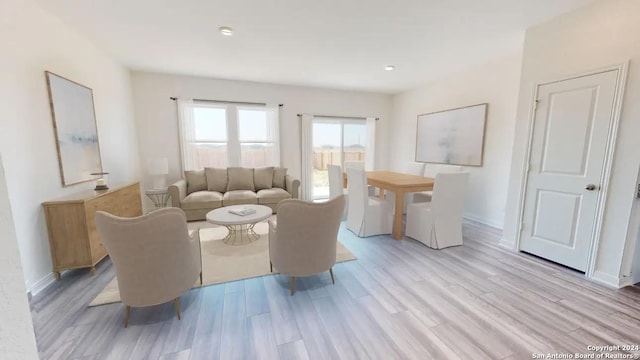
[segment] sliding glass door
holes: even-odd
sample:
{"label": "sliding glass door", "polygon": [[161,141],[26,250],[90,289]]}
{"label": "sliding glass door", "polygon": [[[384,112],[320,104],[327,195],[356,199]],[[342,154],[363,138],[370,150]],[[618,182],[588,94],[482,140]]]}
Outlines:
{"label": "sliding glass door", "polygon": [[327,167],[328,164],[343,166],[345,162],[352,162],[356,161],[364,163],[366,158],[367,128],[365,120],[360,120],[336,118],[313,117],[312,126],[312,178],[312,200],[328,199],[329,195],[329,185]]}

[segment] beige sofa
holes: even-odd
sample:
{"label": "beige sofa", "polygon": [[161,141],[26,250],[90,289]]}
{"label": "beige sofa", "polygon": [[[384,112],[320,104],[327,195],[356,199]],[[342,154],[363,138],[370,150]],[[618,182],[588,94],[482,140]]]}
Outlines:
{"label": "beige sofa", "polygon": [[254,168],[230,167],[225,169],[219,168],[206,168],[202,170],[185,171],[185,178],[169,186],[169,191],[172,201],[172,206],[183,209],[189,221],[204,220],[207,213],[211,210],[224,206],[243,204],[255,204],[264,205],[272,208],[275,214],[279,202],[285,199],[298,198],[300,181],[287,174],[287,168],[276,167]]}

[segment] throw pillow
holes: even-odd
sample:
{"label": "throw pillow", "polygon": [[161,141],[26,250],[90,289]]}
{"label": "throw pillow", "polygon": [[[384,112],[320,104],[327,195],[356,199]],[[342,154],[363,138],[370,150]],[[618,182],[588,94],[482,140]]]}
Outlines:
{"label": "throw pillow", "polygon": [[286,183],[285,179],[286,179],[287,168],[277,167],[274,168],[273,179],[273,187],[278,188],[285,189],[286,187]]}
{"label": "throw pillow", "polygon": [[254,168],[254,185],[256,191],[264,189],[271,189],[273,185],[273,181],[274,167],[266,167],[262,168]]}
{"label": "throw pillow", "polygon": [[184,172],[187,185],[187,193],[189,194],[194,192],[199,191],[207,190],[207,183],[204,169],[202,170],[193,170]]}
{"label": "throw pillow", "polygon": [[238,190],[248,190],[255,191],[254,181],[253,168],[229,167],[227,170],[228,176],[227,191]]}
{"label": "throw pillow", "polygon": [[205,168],[205,172],[207,185],[207,189],[210,191],[216,191],[222,193],[226,192],[228,179],[227,172],[227,168]]}

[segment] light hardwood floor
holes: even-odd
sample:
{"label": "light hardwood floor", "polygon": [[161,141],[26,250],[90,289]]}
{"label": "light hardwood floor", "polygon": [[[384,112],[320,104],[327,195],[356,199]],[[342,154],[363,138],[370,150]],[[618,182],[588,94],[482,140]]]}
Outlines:
{"label": "light hardwood floor", "polygon": [[503,250],[497,244],[500,234],[497,230],[467,221],[464,226],[465,246],[434,251],[412,240],[395,241],[389,236],[358,238],[342,228],[338,237],[359,259],[335,265],[336,284],[332,286],[328,273],[298,280],[296,295],[289,297],[289,278],[278,274],[191,290],[180,298],[183,320],[176,320],[172,302],[160,306],[133,309],[128,329],[123,328],[124,307],[121,303],[88,308],[88,304],[114,276],[114,269],[108,259],[99,264],[97,276],[91,277],[86,269],[64,273],[63,279],[32,299],[32,311],[40,355],[45,359],[379,359],[531,359],[533,353],[589,353],[587,345],[609,345],[640,344],[640,291],[633,287],[615,291],[589,282],[581,274],[531,256]]}

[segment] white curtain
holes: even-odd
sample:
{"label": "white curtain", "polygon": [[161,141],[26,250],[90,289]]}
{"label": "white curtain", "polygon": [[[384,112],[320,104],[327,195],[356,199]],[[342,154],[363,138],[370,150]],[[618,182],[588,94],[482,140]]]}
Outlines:
{"label": "white curtain", "polygon": [[366,154],[365,161],[365,170],[370,171],[375,169],[375,156],[376,122],[376,118],[370,117],[366,119],[367,135],[365,153]]}
{"label": "white curtain", "polygon": [[181,149],[182,161],[182,168],[183,172],[189,170],[194,170],[196,162],[194,156],[195,156],[195,152],[193,148],[195,139],[195,126],[193,114],[193,99],[177,99],[177,107]]}
{"label": "white curtain", "polygon": [[281,162],[280,150],[279,129],[279,120],[280,106],[277,104],[266,104],[267,130],[267,141],[273,143],[274,146],[273,151],[272,167],[273,166],[279,167]]}
{"label": "white curtain", "polygon": [[301,199],[306,200],[312,200],[312,191],[313,187],[312,178],[312,166],[313,168],[312,159],[313,146],[312,133],[312,125],[313,115],[307,114],[302,114],[300,126],[301,132]]}

